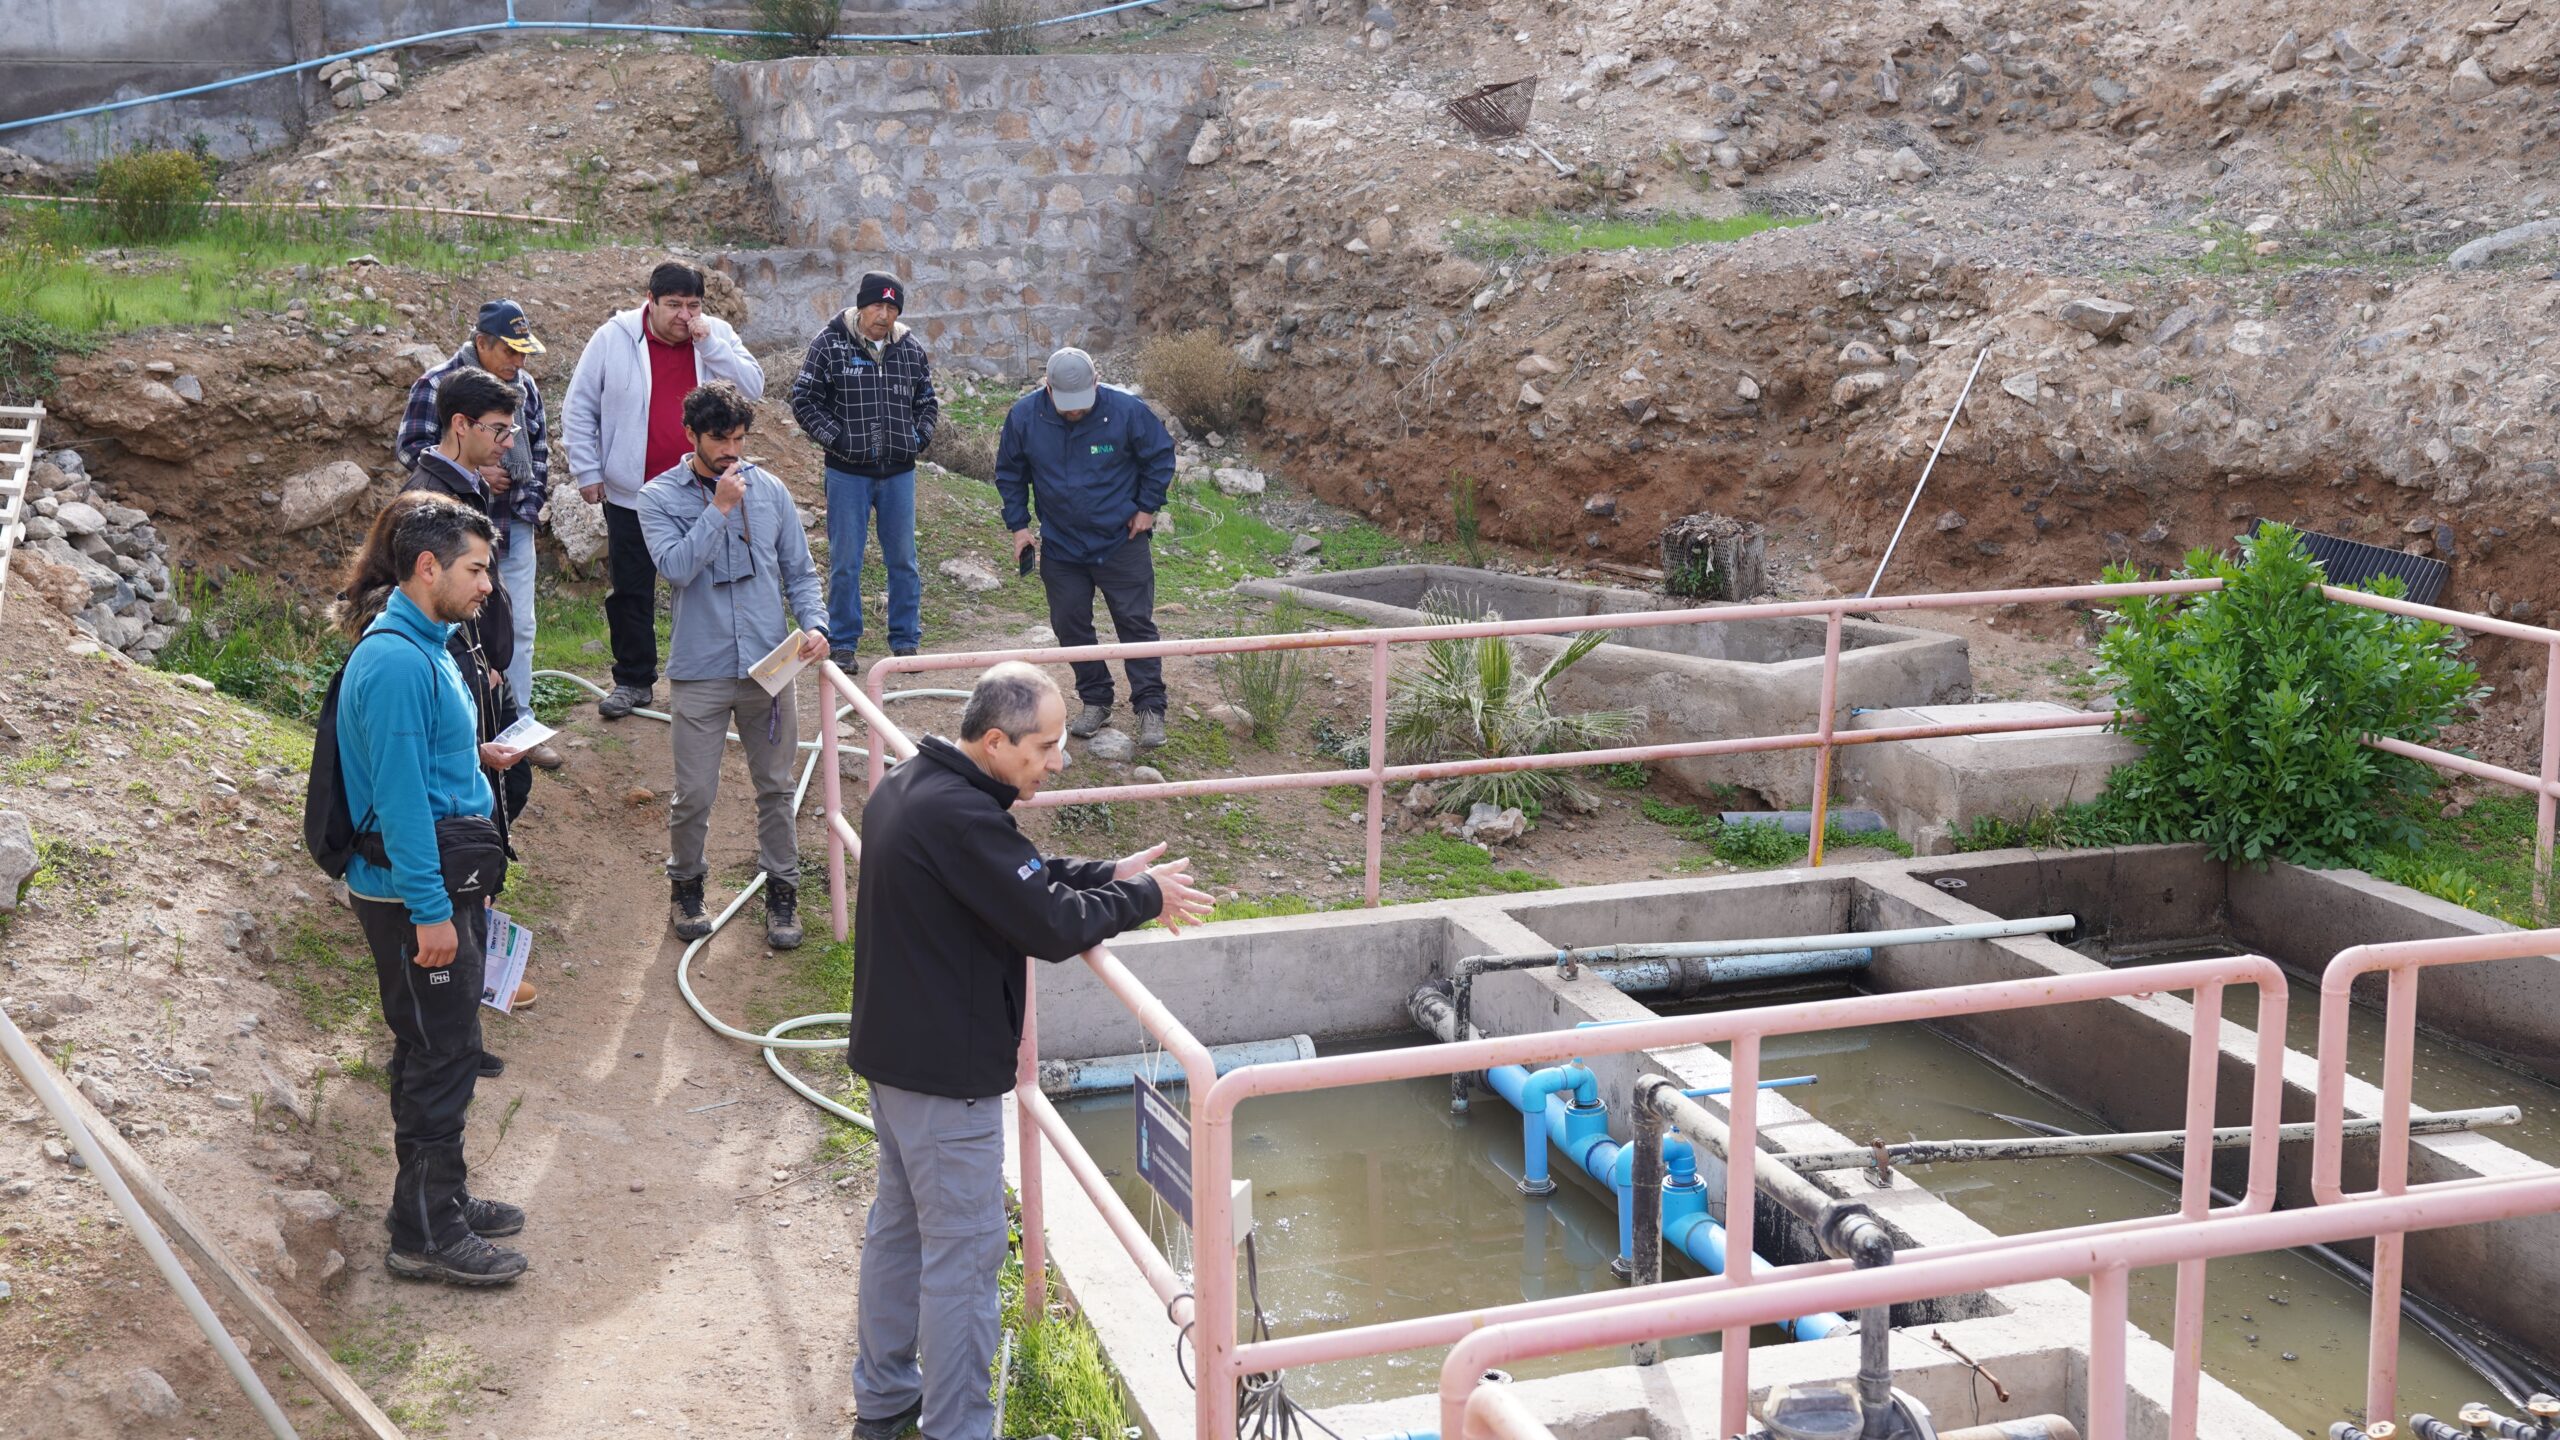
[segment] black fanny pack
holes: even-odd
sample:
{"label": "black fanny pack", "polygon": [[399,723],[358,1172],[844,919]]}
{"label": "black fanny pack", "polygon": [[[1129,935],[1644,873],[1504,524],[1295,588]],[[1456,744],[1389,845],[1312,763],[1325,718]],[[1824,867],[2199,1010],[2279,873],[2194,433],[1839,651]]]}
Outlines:
{"label": "black fanny pack", "polygon": [[[435,831],[442,877],[447,893],[458,902],[470,899],[491,899],[502,893],[508,866],[508,855],[503,835],[492,817],[477,815],[447,817],[436,822]],[[389,870],[391,864],[380,833],[367,831],[356,836],[356,852],[372,864]]]}

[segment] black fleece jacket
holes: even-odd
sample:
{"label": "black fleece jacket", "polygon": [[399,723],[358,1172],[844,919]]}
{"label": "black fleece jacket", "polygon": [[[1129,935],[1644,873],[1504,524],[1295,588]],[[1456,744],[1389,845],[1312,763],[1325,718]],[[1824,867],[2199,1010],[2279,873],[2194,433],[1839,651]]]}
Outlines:
{"label": "black fleece jacket", "polygon": [[1161,913],[1162,895],[1150,876],[1113,881],[1114,862],[1041,857],[1008,812],[1019,795],[943,738],[926,737],[916,756],[892,768],[864,805],[854,927],[857,958],[847,1062],[870,1081],[925,1094],[966,1099],[996,1096],[1013,1090],[1023,1022],[1025,955],[1052,962],[1065,960]]}

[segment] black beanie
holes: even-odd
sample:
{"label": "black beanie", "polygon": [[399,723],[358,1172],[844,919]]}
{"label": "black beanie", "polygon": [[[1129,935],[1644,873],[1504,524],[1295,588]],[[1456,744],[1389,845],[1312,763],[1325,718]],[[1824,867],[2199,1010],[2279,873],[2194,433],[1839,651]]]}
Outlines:
{"label": "black beanie", "polygon": [[895,276],[881,272],[868,272],[862,278],[859,284],[856,308],[864,308],[876,303],[888,303],[903,313],[904,287]]}

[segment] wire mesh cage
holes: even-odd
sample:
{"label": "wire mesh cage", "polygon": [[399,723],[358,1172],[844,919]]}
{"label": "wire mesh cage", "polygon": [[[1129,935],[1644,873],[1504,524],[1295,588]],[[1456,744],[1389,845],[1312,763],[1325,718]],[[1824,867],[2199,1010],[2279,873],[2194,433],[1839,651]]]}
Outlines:
{"label": "wire mesh cage", "polygon": [[1526,130],[1534,99],[1538,77],[1533,76],[1486,86],[1447,102],[1446,110],[1476,136],[1489,140],[1519,136]]}

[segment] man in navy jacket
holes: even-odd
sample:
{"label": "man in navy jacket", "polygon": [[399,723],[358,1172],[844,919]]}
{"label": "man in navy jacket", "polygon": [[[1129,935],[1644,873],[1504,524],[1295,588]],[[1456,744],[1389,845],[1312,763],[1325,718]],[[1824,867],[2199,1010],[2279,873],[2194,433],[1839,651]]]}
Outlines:
{"label": "man in navy jacket", "polygon": [[[995,476],[1017,560],[1035,543],[1053,631],[1062,647],[1094,644],[1093,599],[1099,590],[1122,644],[1155,641],[1151,533],[1175,472],[1175,448],[1162,422],[1135,396],[1100,384],[1089,355],[1070,347],[1049,358],[1044,387],[1014,404],[1001,434]],[[1166,696],[1159,659],[1125,661],[1141,747],[1164,744]],[[1082,709],[1065,727],[1075,737],[1090,738],[1109,722],[1115,690],[1106,664],[1090,660],[1072,666]],[[1041,525],[1037,537],[1031,528],[1034,507]]]}

